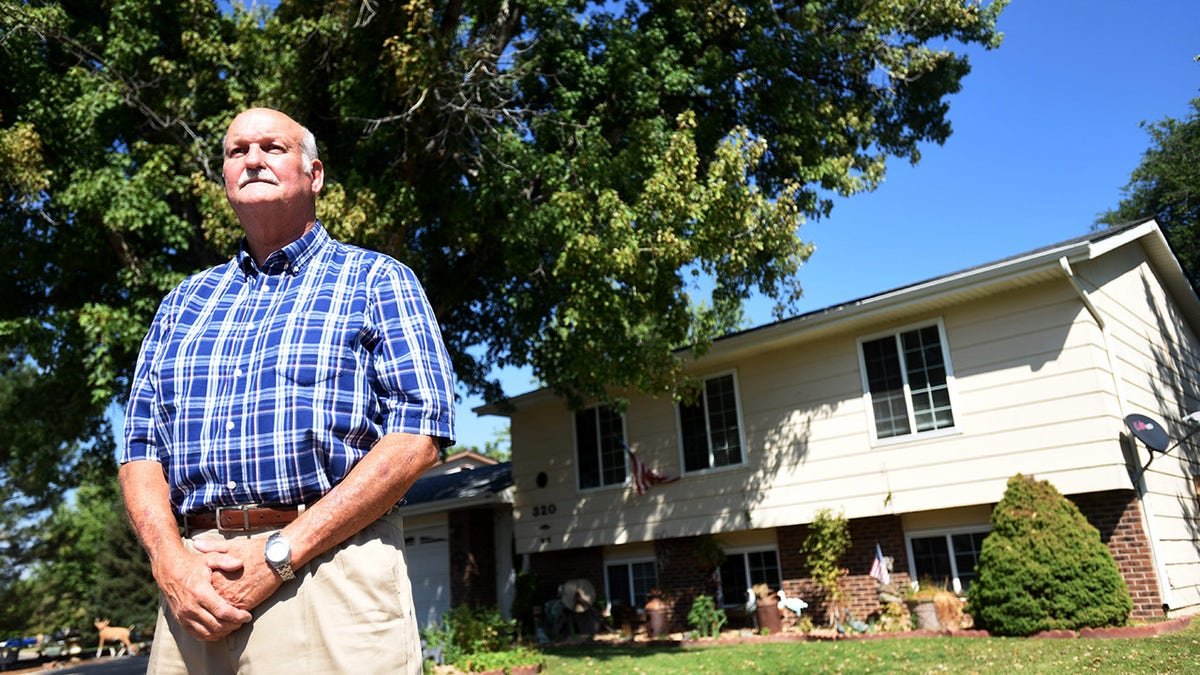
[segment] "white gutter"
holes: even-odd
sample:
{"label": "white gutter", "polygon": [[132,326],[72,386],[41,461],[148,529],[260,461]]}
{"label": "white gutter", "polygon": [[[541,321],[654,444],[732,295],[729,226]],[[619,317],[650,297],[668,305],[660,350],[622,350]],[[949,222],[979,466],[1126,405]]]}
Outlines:
{"label": "white gutter", "polygon": [[[1123,379],[1107,325],[1102,315],[1078,281],[1068,259],[1064,256],[1059,258],[1059,263],[1068,281],[1100,329],[1117,400],[1119,413],[1122,421],[1128,416],[1127,399],[1124,392]],[[1143,523],[1150,543],[1149,549],[1156,572],[1158,587],[1164,608],[1169,608],[1172,603],[1170,588],[1166,569],[1158,550],[1159,541],[1155,533],[1153,512],[1147,501],[1148,493],[1144,472],[1138,478],[1135,487],[1140,504]],[[1131,434],[1125,434],[1126,441],[1130,444],[1133,456],[1140,464],[1141,460],[1136,441]]]}

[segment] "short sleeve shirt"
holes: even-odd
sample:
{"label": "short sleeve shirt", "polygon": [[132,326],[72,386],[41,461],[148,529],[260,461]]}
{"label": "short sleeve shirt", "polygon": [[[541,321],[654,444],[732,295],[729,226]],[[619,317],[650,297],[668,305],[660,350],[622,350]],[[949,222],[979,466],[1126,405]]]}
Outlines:
{"label": "short sleeve shirt", "polygon": [[432,436],[447,445],[454,439],[453,375],[442,336],[422,288],[410,268],[385,255],[336,242],[318,222],[305,236],[271,255],[260,269],[244,249],[228,263],[188,278],[165,298],[142,345],[128,404],[121,461],[154,460],[163,464],[173,505],[181,513],[194,513],[225,505],[312,503],[340,482],[382,436],[394,432]]}

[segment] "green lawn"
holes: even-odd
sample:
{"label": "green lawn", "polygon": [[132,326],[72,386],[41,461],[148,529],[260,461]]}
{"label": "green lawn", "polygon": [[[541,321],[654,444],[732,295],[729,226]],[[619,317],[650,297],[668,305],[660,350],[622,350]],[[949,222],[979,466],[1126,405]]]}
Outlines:
{"label": "green lawn", "polygon": [[1173,634],[1138,639],[907,638],[818,642],[759,643],[687,649],[669,646],[590,644],[548,650],[545,671],[551,675],[569,674],[596,675],[607,673],[636,674],[685,673],[689,675],[739,673],[919,673],[945,672],[962,673],[1200,673],[1200,621],[1194,621],[1189,628]]}

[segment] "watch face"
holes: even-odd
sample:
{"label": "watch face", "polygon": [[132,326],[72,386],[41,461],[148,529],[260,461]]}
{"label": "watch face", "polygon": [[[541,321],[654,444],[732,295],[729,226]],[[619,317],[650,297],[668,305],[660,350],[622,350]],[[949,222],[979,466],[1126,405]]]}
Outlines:
{"label": "watch face", "polygon": [[289,548],[287,542],[280,540],[275,540],[268,543],[265,553],[266,558],[273,563],[281,563],[287,559],[289,552]]}

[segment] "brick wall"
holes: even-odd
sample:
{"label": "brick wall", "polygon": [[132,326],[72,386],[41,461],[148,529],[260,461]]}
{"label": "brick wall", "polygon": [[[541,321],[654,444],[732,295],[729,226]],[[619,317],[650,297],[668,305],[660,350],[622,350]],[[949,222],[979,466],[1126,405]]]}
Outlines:
{"label": "brick wall", "polygon": [[715,598],[717,589],[716,579],[699,559],[696,552],[702,537],[686,537],[655,541],[659,586],[663,593],[663,601],[667,604],[668,622],[672,630],[683,630],[687,625],[686,618],[695,596],[705,594]]}
{"label": "brick wall", "polygon": [[592,583],[598,594],[603,593],[605,587],[603,557],[603,550],[599,547],[585,548],[529,554],[529,570],[537,576],[537,600],[541,603],[558,598],[558,586],[571,579],[586,579]]}
{"label": "brick wall", "polygon": [[474,508],[452,511],[448,514],[451,582],[451,606],[468,605],[478,607],[493,606],[497,604],[496,572],[496,556],[494,534],[494,511],[490,508]]}
{"label": "brick wall", "polygon": [[1145,620],[1163,617],[1162,599],[1158,589],[1157,576],[1150,553],[1150,543],[1143,527],[1140,503],[1133,490],[1116,490],[1069,496],[1089,522],[1099,530],[1102,541],[1108,546],[1127,585],[1133,600],[1132,620]]}
{"label": "brick wall", "polygon": [[[892,580],[901,586],[908,582],[906,550],[899,516],[880,516],[849,521],[851,547],[842,559],[848,574],[843,578],[841,586],[845,594],[845,605],[855,619],[864,619],[880,609],[877,581],[868,575],[875,555],[875,546],[877,542],[884,555],[894,557]],[[810,578],[807,563],[801,549],[810,530],[807,525],[777,528],[777,534],[783,587],[787,595],[800,597],[810,604],[807,611],[817,626],[828,623],[828,606],[823,593]],[[794,618],[785,613],[793,623]]]}

